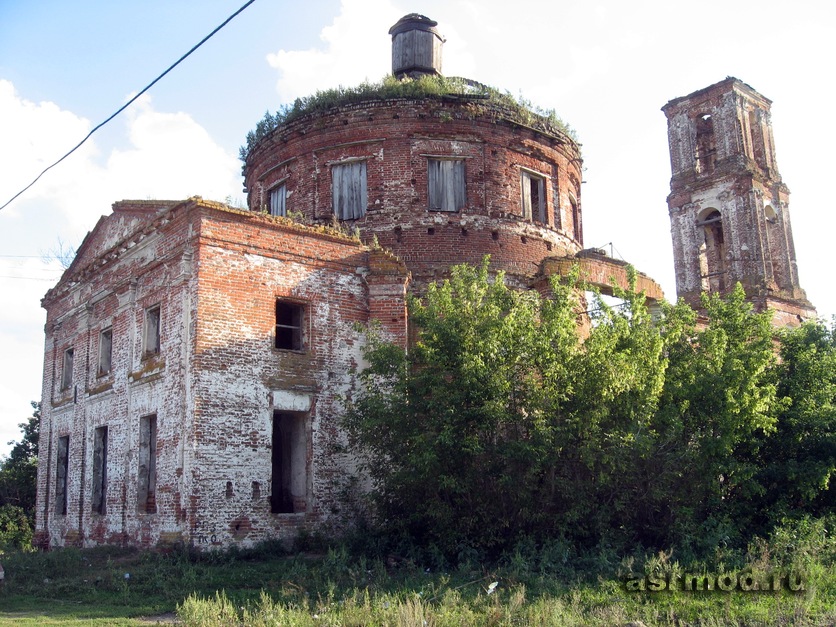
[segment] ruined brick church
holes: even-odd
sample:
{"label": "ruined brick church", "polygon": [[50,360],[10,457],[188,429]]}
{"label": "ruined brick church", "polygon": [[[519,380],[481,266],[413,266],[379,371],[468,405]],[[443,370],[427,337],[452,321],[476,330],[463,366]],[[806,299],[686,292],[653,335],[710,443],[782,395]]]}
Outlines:
{"label": "ruined brick church", "polygon": [[[47,313],[37,506],[36,541],[42,546],[117,544],[151,546],[182,543],[201,548],[246,545],[339,523],[346,518],[346,494],[356,467],[340,427],[343,397],[356,389],[364,342],[363,326],[375,320],[390,341],[407,343],[407,294],[445,276],[452,264],[479,262],[485,254],[516,288],[548,291],[549,277],[579,266],[583,277],[605,290],[627,283],[627,263],[583,247],[580,149],[567,133],[544,122],[532,125],[479,93],[368,99],[305,113],[270,130],[247,154],[244,170],[247,211],[196,197],[181,201],[122,201],[88,233],[69,269],[42,301]],[[730,79],[666,104],[673,175],[669,199],[678,294],[694,303],[700,292],[724,292],[740,281],[757,307],[775,309],[778,324],[793,324],[815,314],[799,287],[788,212],[788,194],[776,167],[767,99],[737,79]],[[392,27],[393,73],[398,77],[440,73],[442,39],[433,20],[411,13]],[[641,273],[637,284],[653,301],[663,298],[660,287]]]}

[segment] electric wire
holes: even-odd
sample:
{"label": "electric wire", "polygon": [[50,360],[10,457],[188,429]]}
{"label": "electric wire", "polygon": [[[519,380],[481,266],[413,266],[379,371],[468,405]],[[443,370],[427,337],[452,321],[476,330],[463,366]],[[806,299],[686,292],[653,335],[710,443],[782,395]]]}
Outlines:
{"label": "electric wire", "polygon": [[249,0],[205,37],[155,79],[146,86],[113,114],[93,128],[78,144],[56,161],[44,169],[35,179],[6,202],[0,208],[2,210],[34,185],[48,171],[60,163],[79,148],[99,129],[108,123],[128,107],[189,56],[256,0]]}

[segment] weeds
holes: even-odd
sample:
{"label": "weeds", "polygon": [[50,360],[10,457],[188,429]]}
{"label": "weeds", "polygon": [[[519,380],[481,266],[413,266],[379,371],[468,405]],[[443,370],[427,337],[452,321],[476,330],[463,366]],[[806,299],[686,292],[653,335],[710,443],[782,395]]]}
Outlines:
{"label": "weeds", "polygon": [[[565,134],[577,141],[575,131],[560,118],[553,109],[541,109],[522,97],[517,98],[507,92],[462,78],[435,76],[423,76],[417,79],[397,79],[390,75],[378,83],[365,82],[353,87],[339,87],[321,91],[304,98],[297,98],[292,105],[285,105],[274,113],[267,112],[254,130],[248,133],[245,146],[240,147],[239,158],[245,163],[257,144],[280,126],[309,113],[323,112],[335,107],[369,101],[395,99],[456,99],[476,104],[485,103],[501,112],[502,116],[521,124],[554,134]],[[450,112],[441,112],[441,120],[447,122],[453,120]]]}
{"label": "weeds", "polygon": [[[645,625],[827,625],[836,621],[836,577],[832,567],[835,553],[827,521],[805,520],[786,523],[768,538],[753,540],[745,551],[726,550],[726,561],[680,562],[676,551],[640,553],[616,559],[610,548],[580,553],[558,539],[541,546],[526,539],[497,562],[440,563],[432,551],[412,547],[412,558],[353,552],[349,544],[323,545],[321,539],[303,541],[311,553],[288,554],[274,542],[250,549],[201,554],[184,551],[162,554],[114,548],[56,550],[48,553],[10,554],[4,561],[8,580],[0,591],[0,625],[18,623],[22,613],[40,612],[31,624],[59,617],[110,624],[131,624],[127,617],[153,615],[176,610],[179,619],[186,626],[239,625],[406,625],[443,627],[465,625],[617,625],[641,620]],[[803,566],[809,588],[803,593],[742,593],[628,592],[622,578],[629,573],[673,575],[689,572],[719,573],[745,569],[762,570]]]}

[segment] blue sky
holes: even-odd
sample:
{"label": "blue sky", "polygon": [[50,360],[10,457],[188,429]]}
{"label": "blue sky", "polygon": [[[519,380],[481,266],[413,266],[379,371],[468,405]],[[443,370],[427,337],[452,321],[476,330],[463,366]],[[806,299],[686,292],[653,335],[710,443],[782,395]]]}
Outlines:
{"label": "blue sky", "polygon": [[[576,130],[583,145],[586,169],[582,197],[586,246],[610,243],[626,259],[661,282],[669,299],[675,296],[666,199],[670,175],[665,119],[659,108],[668,101],[733,75],[773,100],[773,123],[780,172],[792,192],[790,206],[802,286],[822,315],[836,314],[831,252],[836,219],[828,201],[836,133],[830,113],[836,89],[830,75],[836,54],[836,8],[817,0],[705,1],[697,3],[651,0],[552,1],[312,0],[304,3],[258,0],[78,151],[0,214],[0,346],[0,455],[8,450],[4,442],[20,435],[16,425],[29,413],[29,401],[40,397],[44,315],[38,301],[60,275],[60,266],[42,259],[61,246],[76,246],[116,199],[183,198],[194,195],[243,203],[238,147],[265,112],[318,89],[380,79],[390,67],[389,27],[407,12],[420,12],[438,21],[445,38],[444,74],[464,76],[522,95],[543,108],[553,108]],[[160,1],[0,0],[0,204],[9,198],[242,5],[244,0]]]}

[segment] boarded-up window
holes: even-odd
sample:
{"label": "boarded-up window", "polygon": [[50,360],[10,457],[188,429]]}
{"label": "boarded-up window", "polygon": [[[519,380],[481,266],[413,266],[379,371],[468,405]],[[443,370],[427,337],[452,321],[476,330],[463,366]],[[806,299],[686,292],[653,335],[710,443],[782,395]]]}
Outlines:
{"label": "boarded-up window", "polygon": [[94,432],[93,453],[93,478],[92,511],[99,514],[106,514],[107,459],[108,433],[108,426],[97,427]]}
{"label": "boarded-up window", "polygon": [[68,462],[69,436],[60,436],[57,443],[56,469],[55,513],[58,515],[66,515],[67,511]]}
{"label": "boarded-up window", "polygon": [[303,322],[303,307],[301,304],[279,300],[276,303],[276,319],[275,342],[276,348],[288,350],[302,350],[303,344],[302,338]]}
{"label": "boarded-up window", "polygon": [[521,174],[522,204],[523,216],[529,220],[535,219],[543,223],[546,223],[545,200],[545,178],[530,172],[523,170]]}
{"label": "boarded-up window", "polygon": [[100,334],[99,341],[98,366],[97,372],[100,377],[107,374],[112,370],[112,328],[104,329]]}
{"label": "boarded-up window", "polygon": [[364,160],[332,166],[332,184],[333,210],[336,217],[340,220],[348,220],[361,218],[365,215],[367,206],[367,168]]}
{"label": "boarded-up window", "polygon": [[146,310],[145,315],[143,342],[143,353],[145,357],[159,354],[160,350],[160,329],[161,315],[160,306],[157,305]]}
{"label": "boarded-up window", "polygon": [[270,207],[270,214],[274,216],[286,216],[286,185],[282,184],[271,189],[269,193]]}
{"label": "boarded-up window", "polygon": [[305,415],[275,412],[273,419],[272,450],[271,513],[293,513],[306,511],[307,477],[307,433]]}
{"label": "boarded-up window", "polygon": [[458,211],[466,206],[465,162],[461,160],[445,159],[428,159],[428,197],[430,210],[453,211]]}
{"label": "boarded-up window", "polygon": [[153,513],[157,512],[156,503],[156,463],[157,441],[157,415],[151,415],[140,418],[139,457],[138,480],[138,511],[146,513]]}
{"label": "boarded-up window", "polygon": [[69,389],[72,384],[74,356],[74,351],[71,347],[70,349],[65,350],[63,357],[62,375],[61,382],[61,390]]}

